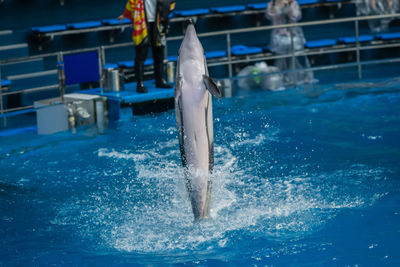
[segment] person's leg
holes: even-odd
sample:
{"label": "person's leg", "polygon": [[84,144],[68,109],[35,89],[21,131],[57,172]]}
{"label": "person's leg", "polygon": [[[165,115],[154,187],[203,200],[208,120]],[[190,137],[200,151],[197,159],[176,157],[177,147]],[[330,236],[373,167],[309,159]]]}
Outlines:
{"label": "person's leg", "polygon": [[164,76],[165,73],[164,68],[164,63],[163,65],[164,57],[163,53],[164,51],[164,47],[162,46],[153,46],[152,48],[154,60],[154,69],[156,82],[156,86],[159,88],[172,88],[172,85],[168,84],[165,79]]}
{"label": "person's leg", "polygon": [[157,32],[153,22],[149,24],[151,24],[150,28],[151,32],[151,43],[153,56],[154,64],[154,72],[156,84],[156,87],[161,88],[172,88],[172,85],[168,84],[165,80],[164,75],[165,73],[163,60],[164,62],[164,50],[165,46],[161,46],[157,44]]}
{"label": "person's leg", "polygon": [[143,41],[145,42],[137,46],[136,47],[135,64],[134,69],[135,67],[135,72],[136,80],[137,84],[136,91],[140,93],[145,93],[148,91],[147,90],[144,86],[143,81],[144,83],[144,62],[147,56],[148,46],[149,46],[149,42]]}

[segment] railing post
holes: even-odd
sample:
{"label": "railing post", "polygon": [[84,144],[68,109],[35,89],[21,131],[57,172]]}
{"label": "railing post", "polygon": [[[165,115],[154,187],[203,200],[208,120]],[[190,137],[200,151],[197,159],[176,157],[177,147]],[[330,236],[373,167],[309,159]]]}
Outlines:
{"label": "railing post", "polygon": [[[1,72],[1,64],[0,66],[0,115],[3,115],[4,111],[3,102],[3,93],[1,77],[2,77]],[[6,127],[7,121],[6,123],[6,118],[3,118],[3,126]]]}
{"label": "railing post", "polygon": [[358,78],[361,79],[362,79],[362,68],[360,60],[360,50],[359,33],[359,21],[357,20],[355,20],[355,25],[356,43],[356,57],[358,69]]}
{"label": "railing post", "polygon": [[99,48],[98,46],[98,53],[99,67],[100,79],[100,83],[101,93],[103,93],[103,91],[105,83],[105,51],[104,46],[100,46]]}
{"label": "railing post", "polygon": [[164,53],[164,62],[165,60],[168,61],[168,58],[167,60],[168,56],[168,46],[167,48],[168,43],[166,38],[165,38]]}
{"label": "railing post", "polygon": [[292,28],[289,28],[290,35],[291,49],[291,63],[292,75],[289,76],[295,77],[295,81],[293,81],[295,84],[296,85],[298,80],[297,77],[297,71],[295,71],[296,67],[296,60],[295,55],[294,42],[292,30]]}
{"label": "railing post", "polygon": [[57,60],[58,62],[57,66],[58,70],[58,77],[59,89],[61,101],[62,102],[64,103],[65,87],[65,75],[64,70],[63,53],[61,52],[60,51],[57,55]]}
{"label": "railing post", "polygon": [[162,64],[163,68],[163,72],[166,73],[167,73],[168,56],[167,38],[165,36],[165,42],[163,54],[163,59],[164,57]]}
{"label": "railing post", "polygon": [[231,83],[231,88],[233,88],[233,79],[232,81],[233,76],[232,63],[231,46],[231,37],[230,33],[227,33],[226,36],[227,45],[228,63],[229,79]]}

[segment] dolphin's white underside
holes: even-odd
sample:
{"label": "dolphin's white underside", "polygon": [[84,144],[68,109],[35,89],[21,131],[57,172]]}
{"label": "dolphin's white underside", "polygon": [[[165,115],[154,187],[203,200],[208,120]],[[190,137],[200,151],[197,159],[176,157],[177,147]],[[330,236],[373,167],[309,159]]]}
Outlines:
{"label": "dolphin's white underside", "polygon": [[193,25],[189,25],[183,42],[180,49],[177,67],[177,76],[175,96],[175,103],[176,117],[179,135],[180,147],[186,182],[195,219],[208,217],[211,189],[210,173],[212,172],[214,159],[213,150],[213,127],[212,104],[212,96],[207,89],[202,77],[208,73],[203,49],[196,35]]}

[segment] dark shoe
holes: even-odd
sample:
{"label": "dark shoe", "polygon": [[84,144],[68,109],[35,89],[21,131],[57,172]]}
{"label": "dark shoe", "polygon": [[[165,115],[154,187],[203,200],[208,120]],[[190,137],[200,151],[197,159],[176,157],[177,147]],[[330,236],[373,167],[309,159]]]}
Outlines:
{"label": "dark shoe", "polygon": [[159,88],[163,88],[170,89],[174,87],[172,85],[167,83],[166,81],[162,79],[162,80],[156,82],[156,87]]}
{"label": "dark shoe", "polygon": [[148,92],[146,88],[147,87],[144,87],[143,83],[137,83],[136,92],[141,93],[146,93]]}

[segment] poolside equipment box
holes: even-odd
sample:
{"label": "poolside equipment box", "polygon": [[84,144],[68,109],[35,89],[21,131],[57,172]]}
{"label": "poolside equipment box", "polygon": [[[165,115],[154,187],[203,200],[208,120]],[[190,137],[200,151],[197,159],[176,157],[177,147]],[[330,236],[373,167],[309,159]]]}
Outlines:
{"label": "poolside equipment box", "polygon": [[100,129],[104,129],[105,119],[105,111],[103,98],[95,95],[81,94],[75,93],[77,94],[68,94],[64,96],[64,101],[62,102],[61,98],[55,98],[37,101],[34,104],[37,114],[37,122],[38,134],[51,134],[71,129],[75,131],[75,127],[92,124],[96,124]]}

